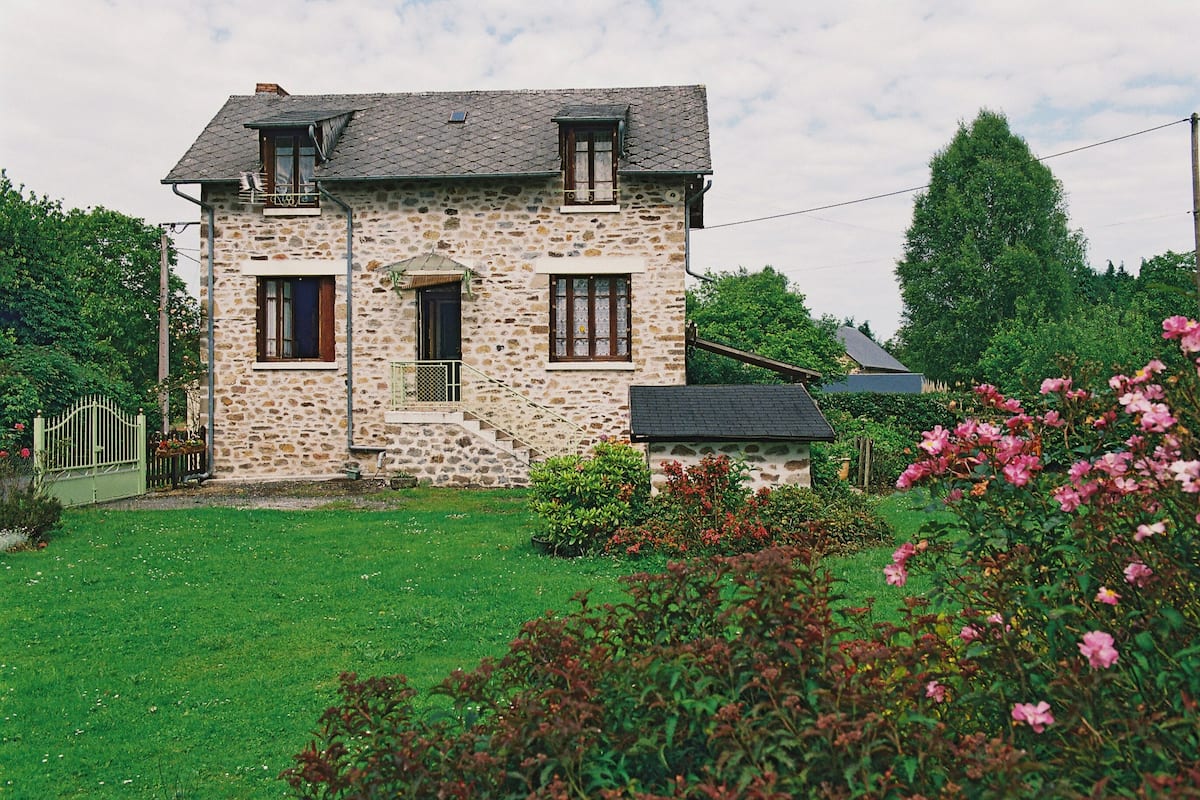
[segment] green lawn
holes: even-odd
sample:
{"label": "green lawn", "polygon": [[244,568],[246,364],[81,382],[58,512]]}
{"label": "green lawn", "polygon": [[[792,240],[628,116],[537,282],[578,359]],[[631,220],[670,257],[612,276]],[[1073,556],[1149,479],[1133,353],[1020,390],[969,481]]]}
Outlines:
{"label": "green lawn", "polygon": [[[662,562],[622,562],[606,558],[563,560],[537,555],[528,544],[532,524],[521,493],[417,490],[388,512],[334,509],[294,512],[208,508],[180,511],[72,510],[47,550],[0,555],[0,798],[286,798],[286,786],[275,778],[306,741],[321,712],[336,700],[337,676],[344,669],[372,675],[404,673],[417,688],[433,687],[455,667],[471,668],[485,655],[501,655],[523,621],[550,610],[570,611],[572,594],[589,588],[596,602],[620,598],[619,575],[636,570],[656,569]],[[893,548],[883,547],[828,562],[834,574],[848,581],[842,589],[857,598],[875,596],[880,609],[895,606],[914,585],[902,590],[884,585],[881,571]],[[888,501],[887,513],[910,535],[921,515],[903,498]]]}
{"label": "green lawn", "polygon": [[398,511],[244,511],[211,508],[182,511],[71,511],[47,550],[0,555],[0,798],[262,798],[286,796],[286,786],[275,778],[306,741],[321,712],[336,700],[337,675],[344,669],[366,674],[406,673],[416,687],[431,687],[456,667],[472,668],[484,655],[500,655],[523,621],[552,609],[566,611],[575,592],[592,587],[596,600],[619,598],[617,578],[629,565],[603,558],[566,561],[538,556],[528,545],[531,524],[520,493],[420,491]]}

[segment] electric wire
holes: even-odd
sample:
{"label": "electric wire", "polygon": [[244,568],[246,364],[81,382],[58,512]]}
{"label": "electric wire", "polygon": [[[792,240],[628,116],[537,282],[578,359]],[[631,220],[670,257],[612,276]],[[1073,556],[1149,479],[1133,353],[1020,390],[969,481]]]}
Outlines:
{"label": "electric wire", "polygon": [[[930,188],[930,183],[925,185],[887,192],[851,200],[771,215],[724,223],[705,225],[705,231],[772,220],[857,204],[915,192]],[[1191,122],[1189,117],[1109,139],[1048,155],[1034,158],[1033,161],[1043,161],[1132,138],[1186,122]]]}

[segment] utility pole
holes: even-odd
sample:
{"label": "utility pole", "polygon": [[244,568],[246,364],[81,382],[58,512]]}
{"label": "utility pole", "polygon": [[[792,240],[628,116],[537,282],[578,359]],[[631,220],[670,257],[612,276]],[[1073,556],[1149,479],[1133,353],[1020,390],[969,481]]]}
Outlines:
{"label": "utility pole", "polygon": [[161,433],[168,434],[170,425],[170,408],[169,393],[166,382],[169,376],[169,273],[168,254],[169,242],[167,228],[161,225],[160,230],[160,275],[158,369],[159,393],[161,416]]}
{"label": "utility pole", "polygon": [[1198,300],[1200,302],[1200,115],[1194,112],[1191,116],[1191,146],[1193,209],[1194,235],[1196,266],[1196,281]]}

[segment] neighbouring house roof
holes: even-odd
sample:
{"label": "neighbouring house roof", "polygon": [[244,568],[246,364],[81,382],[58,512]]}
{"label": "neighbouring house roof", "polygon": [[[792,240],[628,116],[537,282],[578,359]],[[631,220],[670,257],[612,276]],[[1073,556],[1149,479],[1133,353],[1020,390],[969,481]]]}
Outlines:
{"label": "neighbouring house roof", "polygon": [[864,370],[878,372],[910,373],[909,369],[861,331],[849,326],[840,326],[835,333],[843,345],[848,356]]}
{"label": "neighbouring house roof", "polygon": [[[327,181],[484,176],[534,176],[562,173],[557,117],[567,121],[616,115],[625,120],[624,152],[617,169],[623,175],[652,174],[704,175],[712,172],[705,86],[695,85],[628,88],[356,94],[282,95],[271,90],[230,97],[162,182],[170,184],[231,182],[259,168],[259,143],[253,128],[313,124],[350,111],[349,121],[327,158],[315,168],[314,178]],[[453,112],[465,112],[465,121],[450,123]]]}
{"label": "neighbouring house roof", "polygon": [[924,385],[924,375],[920,373],[911,373],[879,372],[877,373],[864,373],[848,375],[844,380],[821,386],[821,391],[825,393],[856,393],[860,392],[918,394],[922,393]]}
{"label": "neighbouring house roof", "polygon": [[834,441],[835,433],[802,384],[774,385],[634,386],[630,388],[631,440],[636,441]]}

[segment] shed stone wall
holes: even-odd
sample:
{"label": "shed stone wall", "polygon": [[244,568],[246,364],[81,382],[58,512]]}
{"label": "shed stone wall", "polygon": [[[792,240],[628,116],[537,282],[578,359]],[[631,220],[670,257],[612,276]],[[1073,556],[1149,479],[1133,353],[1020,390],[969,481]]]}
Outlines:
{"label": "shed stone wall", "polygon": [[789,484],[805,487],[811,487],[810,444],[805,442],[753,441],[730,442],[656,442],[648,444],[648,461],[652,474],[652,488],[659,489],[667,482],[660,465],[665,461],[677,461],[685,467],[697,465],[708,454],[723,454],[746,463],[749,468],[748,487],[752,490]]}

